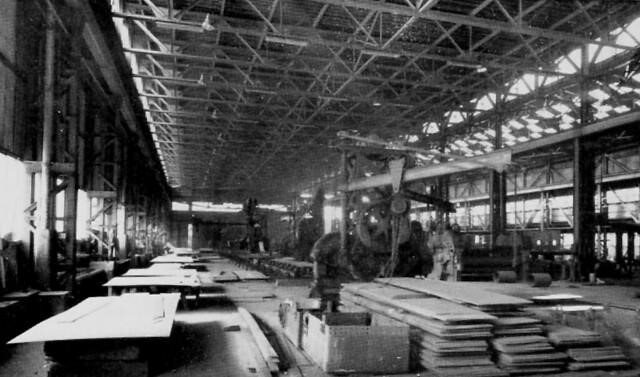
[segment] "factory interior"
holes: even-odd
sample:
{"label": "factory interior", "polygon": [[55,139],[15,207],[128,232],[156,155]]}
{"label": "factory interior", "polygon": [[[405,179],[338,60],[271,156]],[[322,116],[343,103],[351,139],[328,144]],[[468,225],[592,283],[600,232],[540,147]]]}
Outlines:
{"label": "factory interior", "polygon": [[505,377],[513,376],[618,377],[640,376],[640,0],[0,0],[0,376],[84,377],[202,376],[307,377],[342,376]]}

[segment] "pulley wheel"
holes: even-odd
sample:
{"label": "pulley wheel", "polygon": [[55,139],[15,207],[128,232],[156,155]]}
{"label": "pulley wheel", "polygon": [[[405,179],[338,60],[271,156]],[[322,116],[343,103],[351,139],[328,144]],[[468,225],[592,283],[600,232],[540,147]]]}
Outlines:
{"label": "pulley wheel", "polygon": [[397,196],[392,199],[390,206],[390,210],[393,214],[398,215],[403,214],[408,210],[409,206],[409,205],[408,201],[403,198]]}

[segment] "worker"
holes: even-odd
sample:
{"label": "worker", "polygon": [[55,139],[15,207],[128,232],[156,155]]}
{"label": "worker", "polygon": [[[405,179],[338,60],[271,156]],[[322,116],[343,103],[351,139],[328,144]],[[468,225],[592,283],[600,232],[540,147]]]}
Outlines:
{"label": "worker", "polygon": [[310,295],[311,298],[321,298],[322,308],[331,310],[336,307],[332,304],[338,301],[339,297],[340,279],[349,275],[348,268],[348,263],[342,260],[340,251],[341,247],[341,236],[339,232],[333,232],[320,237],[314,244],[311,250],[310,257],[313,264],[313,278]]}
{"label": "worker", "polygon": [[436,234],[432,235],[428,242],[428,248],[433,258],[434,267],[432,271],[428,276],[429,279],[442,280],[455,280],[455,265],[456,261],[454,241],[453,236],[450,230],[445,228],[443,224],[439,223],[436,228]]}
{"label": "worker", "polygon": [[425,234],[419,221],[413,220],[410,224],[411,231],[409,240],[399,246],[399,253],[398,264],[394,272],[394,276],[403,276],[407,277],[422,276],[427,276],[431,270],[433,263],[431,255],[427,251],[426,239]]}

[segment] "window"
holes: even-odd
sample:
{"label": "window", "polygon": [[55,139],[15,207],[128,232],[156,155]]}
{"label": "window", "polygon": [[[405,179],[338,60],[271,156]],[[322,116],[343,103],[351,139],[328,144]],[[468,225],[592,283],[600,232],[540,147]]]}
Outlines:
{"label": "window", "polygon": [[28,205],[28,193],[27,176],[25,168],[22,162],[14,158],[0,154],[0,237],[11,240],[23,240],[26,235],[25,232],[27,228],[23,212]]}

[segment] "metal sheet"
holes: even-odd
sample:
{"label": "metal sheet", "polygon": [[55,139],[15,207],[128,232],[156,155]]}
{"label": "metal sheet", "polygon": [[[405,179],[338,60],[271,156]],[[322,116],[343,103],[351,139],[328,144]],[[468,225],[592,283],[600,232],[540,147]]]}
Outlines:
{"label": "metal sheet", "polygon": [[10,341],[9,344],[34,342],[124,338],[125,339],[146,338],[166,338],[170,336],[180,296],[176,294],[163,294],[157,295],[135,294],[130,295],[103,297],[92,297],[85,300],[68,310],[50,318],[38,324]]}

